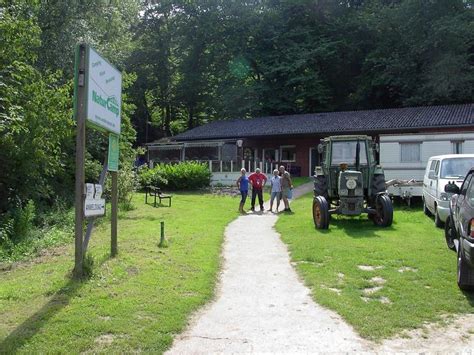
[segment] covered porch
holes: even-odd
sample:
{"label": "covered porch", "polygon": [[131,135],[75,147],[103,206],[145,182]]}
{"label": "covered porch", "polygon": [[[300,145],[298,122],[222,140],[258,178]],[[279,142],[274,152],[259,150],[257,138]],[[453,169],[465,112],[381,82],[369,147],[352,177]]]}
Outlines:
{"label": "covered porch", "polygon": [[242,167],[249,172],[255,171],[259,167],[264,174],[270,174],[282,164],[294,176],[311,176],[317,162],[316,149],[319,139],[309,138],[284,138],[280,137],[273,139],[263,138],[245,139],[207,140],[178,142],[160,142],[147,144],[147,157],[149,165],[160,164],[175,164],[186,161],[195,161],[205,163],[212,174],[214,184],[220,183],[226,185],[235,182],[239,175]]}

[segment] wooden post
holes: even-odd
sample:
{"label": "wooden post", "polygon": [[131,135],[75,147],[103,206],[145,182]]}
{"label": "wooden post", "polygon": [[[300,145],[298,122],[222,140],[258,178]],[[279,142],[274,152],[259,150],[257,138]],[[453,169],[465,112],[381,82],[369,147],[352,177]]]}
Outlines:
{"label": "wooden post", "polygon": [[75,115],[77,127],[76,131],[75,184],[75,264],[73,272],[75,277],[82,277],[83,273],[83,226],[84,214],[83,210],[84,206],[85,171],[84,167],[85,153],[85,141],[86,89],[85,85],[86,77],[85,73],[86,63],[86,46],[82,44],[76,48],[75,87]]}
{"label": "wooden post", "polygon": [[160,223],[160,239],[159,246],[162,247],[164,246],[165,239],[165,235],[164,231],[165,223],[166,222],[162,221]]}
{"label": "wooden post", "polygon": [[115,171],[111,172],[112,182],[112,188],[111,211],[111,256],[114,257],[118,254],[117,240],[117,223],[118,201],[118,193],[117,172]]}

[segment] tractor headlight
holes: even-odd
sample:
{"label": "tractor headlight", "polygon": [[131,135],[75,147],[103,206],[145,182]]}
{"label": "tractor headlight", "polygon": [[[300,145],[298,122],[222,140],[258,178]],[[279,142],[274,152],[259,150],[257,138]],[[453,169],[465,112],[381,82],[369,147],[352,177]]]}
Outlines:
{"label": "tractor headlight", "polygon": [[351,190],[356,188],[357,187],[357,183],[356,180],[352,179],[348,179],[346,182],[346,187]]}

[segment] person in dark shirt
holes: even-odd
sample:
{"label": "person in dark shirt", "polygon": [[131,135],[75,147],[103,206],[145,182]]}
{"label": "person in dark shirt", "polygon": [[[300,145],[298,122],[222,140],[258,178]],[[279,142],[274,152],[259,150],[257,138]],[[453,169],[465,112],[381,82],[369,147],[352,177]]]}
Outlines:
{"label": "person in dark shirt", "polygon": [[263,194],[262,192],[267,180],[267,177],[263,174],[261,172],[259,168],[257,168],[254,174],[253,172],[249,177],[250,184],[252,185],[252,189],[251,210],[255,212],[255,202],[257,195],[259,201],[260,209],[263,213],[264,209],[263,204]]}

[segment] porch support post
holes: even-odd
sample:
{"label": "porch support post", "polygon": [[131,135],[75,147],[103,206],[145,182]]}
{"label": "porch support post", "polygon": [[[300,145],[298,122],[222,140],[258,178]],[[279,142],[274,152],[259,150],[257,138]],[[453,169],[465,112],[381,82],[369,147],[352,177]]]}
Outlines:
{"label": "porch support post", "polygon": [[212,160],[209,160],[209,169],[212,174]]}
{"label": "porch support post", "polygon": [[233,169],[233,162],[231,159],[230,164],[230,172],[234,172]]}

